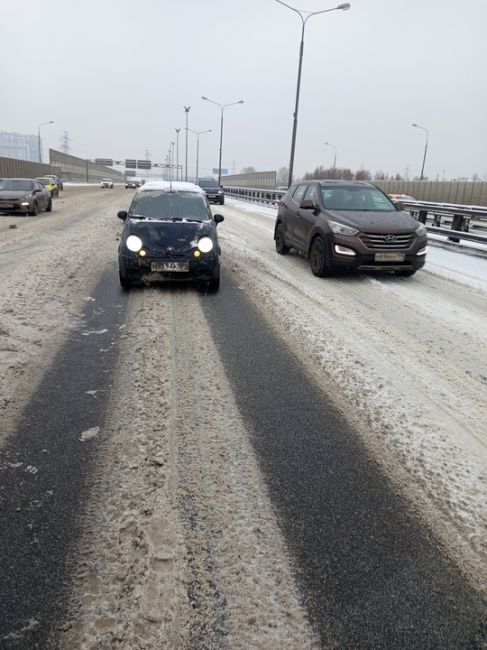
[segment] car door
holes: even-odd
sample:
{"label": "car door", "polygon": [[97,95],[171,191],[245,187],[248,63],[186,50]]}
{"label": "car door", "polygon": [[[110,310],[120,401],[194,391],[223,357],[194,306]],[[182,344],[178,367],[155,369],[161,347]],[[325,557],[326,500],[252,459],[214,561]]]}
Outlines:
{"label": "car door", "polygon": [[286,241],[294,246],[298,247],[298,243],[296,235],[296,232],[299,232],[299,228],[300,210],[299,205],[303,199],[307,188],[307,184],[298,184],[292,195],[287,202],[286,209],[286,226],[285,233]]}
{"label": "car door", "polygon": [[36,200],[38,204],[41,209],[46,209],[48,205],[50,194],[43,184],[37,181],[36,181],[34,185],[34,190],[38,190],[36,193],[37,197]]}
{"label": "car door", "polygon": [[[298,211],[298,217],[296,221],[294,235],[296,242],[300,249],[307,250],[309,235],[316,222],[316,215],[315,210],[299,208]],[[311,201],[313,205],[318,205],[318,192],[316,184],[309,184],[307,187],[302,200],[307,201]]]}

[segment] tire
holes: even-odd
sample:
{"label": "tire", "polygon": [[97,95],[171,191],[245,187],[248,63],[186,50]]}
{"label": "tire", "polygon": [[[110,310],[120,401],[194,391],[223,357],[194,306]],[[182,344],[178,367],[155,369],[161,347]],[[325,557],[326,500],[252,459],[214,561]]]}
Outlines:
{"label": "tire", "polygon": [[211,279],[208,283],[208,291],[212,293],[214,293],[218,291],[220,286],[220,274],[218,274],[218,276],[214,278]]}
{"label": "tire", "polygon": [[58,198],[59,196],[59,189],[57,189],[55,193],[55,197]]}
{"label": "tire", "polygon": [[38,212],[38,207],[36,202],[33,203],[33,207],[32,209],[29,213],[30,216],[37,216]]}
{"label": "tire", "polygon": [[46,208],[46,212],[51,212],[52,210],[52,200],[50,197],[48,204]]}
{"label": "tire", "polygon": [[325,244],[321,236],[316,236],[310,247],[309,258],[311,270],[314,275],[318,277],[324,277],[330,274],[327,264]]}
{"label": "tire", "polygon": [[279,224],[276,229],[275,238],[275,245],[277,253],[281,255],[285,255],[289,252],[289,248],[285,243],[283,228],[282,224]]}
{"label": "tire", "polygon": [[416,270],[400,270],[402,271],[397,271],[396,274],[397,275],[401,277],[409,277],[413,276],[416,272]]}
{"label": "tire", "polygon": [[123,289],[129,289],[132,285],[132,283],[127,276],[120,271],[119,272],[119,278],[120,284]]}
{"label": "tire", "polygon": [[224,199],[221,199],[220,201],[220,205],[224,205],[225,202]]}

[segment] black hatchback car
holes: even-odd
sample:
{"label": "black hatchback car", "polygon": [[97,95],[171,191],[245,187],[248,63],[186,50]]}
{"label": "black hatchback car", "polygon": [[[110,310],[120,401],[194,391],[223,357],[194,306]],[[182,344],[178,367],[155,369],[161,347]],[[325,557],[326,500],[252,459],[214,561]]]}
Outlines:
{"label": "black hatchback car", "polygon": [[135,194],[128,211],[120,211],[117,216],[126,222],[119,246],[119,272],[121,287],[128,288],[134,283],[151,283],[169,281],[192,281],[207,286],[210,291],[218,290],[220,282],[220,249],[216,227],[225,218],[221,215],[212,216],[204,191],[193,183],[155,181],[146,183]]}
{"label": "black hatchback car", "polygon": [[313,274],[322,278],[337,270],[376,271],[389,271],[404,276],[411,276],[424,265],[427,248],[427,232],[424,226],[392,202],[384,192],[371,183],[344,181],[323,180],[319,181],[304,181],[293,185],[279,203],[274,235],[276,249],[279,254],[286,254],[292,248],[305,255],[309,260]]}

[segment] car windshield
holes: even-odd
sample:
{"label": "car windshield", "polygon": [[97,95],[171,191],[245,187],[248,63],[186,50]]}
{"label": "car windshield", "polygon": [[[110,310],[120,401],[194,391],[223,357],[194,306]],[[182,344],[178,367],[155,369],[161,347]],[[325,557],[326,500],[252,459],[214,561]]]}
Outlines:
{"label": "car windshield", "polygon": [[130,210],[129,216],[134,216],[151,218],[156,219],[183,219],[201,221],[207,221],[211,219],[209,212],[206,205],[206,199],[201,195],[191,192],[171,192],[154,190],[154,191],[139,192],[136,196]]}
{"label": "car windshield", "polygon": [[326,209],[341,211],[363,211],[386,212],[397,211],[394,205],[387,196],[377,189],[372,187],[358,187],[350,186],[348,187],[322,187],[321,190],[324,204]]}
{"label": "car windshield", "polygon": [[26,180],[4,179],[0,179],[0,191],[6,190],[13,191],[28,191],[32,190],[32,181]]}
{"label": "car windshield", "polygon": [[201,180],[200,179],[199,184],[202,188],[218,188],[219,186],[217,181],[215,180]]}

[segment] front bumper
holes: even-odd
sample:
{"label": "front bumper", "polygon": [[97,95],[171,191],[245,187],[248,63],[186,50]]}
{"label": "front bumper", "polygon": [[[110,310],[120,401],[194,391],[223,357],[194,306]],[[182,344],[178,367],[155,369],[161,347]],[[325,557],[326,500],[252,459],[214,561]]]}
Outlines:
{"label": "front bumper", "polygon": [[20,204],[26,201],[15,200],[10,201],[4,201],[0,202],[0,214],[11,214],[13,213],[26,214],[32,211],[33,207],[32,202],[25,206]]}
{"label": "front bumper", "polygon": [[[331,269],[337,269],[363,271],[404,271],[417,270],[425,266],[426,254],[417,254],[427,246],[427,236],[415,237],[407,248],[379,248],[369,249],[358,238],[335,235],[328,238],[328,257]],[[337,248],[341,250],[351,250],[356,254],[352,255],[337,252]]]}
{"label": "front bumper", "polygon": [[[153,257],[141,257],[136,254],[130,255],[119,253],[119,260],[120,272],[132,282],[142,282],[147,284],[161,282],[206,282],[218,276],[220,269],[219,257],[215,254],[208,254],[198,258],[191,256]],[[180,262],[188,264],[188,271],[152,271],[152,263],[166,262]]]}

